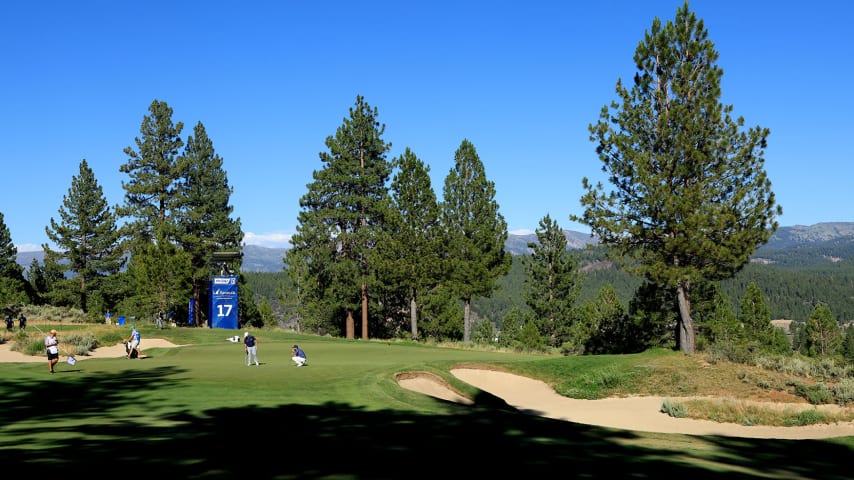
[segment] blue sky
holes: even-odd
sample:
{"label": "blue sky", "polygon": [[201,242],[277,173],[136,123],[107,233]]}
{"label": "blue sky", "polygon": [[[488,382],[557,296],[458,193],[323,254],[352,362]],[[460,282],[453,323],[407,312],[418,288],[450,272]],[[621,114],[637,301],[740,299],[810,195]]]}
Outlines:
{"label": "blue sky", "polygon": [[[123,203],[125,174],[119,172],[153,100],[165,101],[174,109],[173,122],[184,122],[184,141],[199,120],[204,124],[235,191],[230,199],[250,244],[283,248],[296,229],[299,201],[320,162],[326,136],[333,135],[360,94],[377,110],[394,158],[408,147],[430,167],[433,187],[439,199],[456,150],[465,138],[473,143],[497,192],[496,199],[512,233],[534,230],[547,213],[565,229],[590,231],[567,217],[580,213],[581,178],[604,179],[586,127],[597,120],[601,107],[614,99],[616,79],[632,80],[634,50],[655,17],[671,21],[681,1],[515,1],[344,2],[38,1],[3,3],[0,7],[0,43],[4,50],[0,81],[0,161],[3,167],[0,211],[19,251],[39,250],[51,218],[59,220],[59,209],[83,158],[89,163],[110,205]],[[693,0],[689,6],[704,21],[724,71],[722,104],[731,104],[747,125],[771,129],[765,165],[783,214],[778,220],[782,226],[854,220],[852,89],[854,62],[854,2]]]}

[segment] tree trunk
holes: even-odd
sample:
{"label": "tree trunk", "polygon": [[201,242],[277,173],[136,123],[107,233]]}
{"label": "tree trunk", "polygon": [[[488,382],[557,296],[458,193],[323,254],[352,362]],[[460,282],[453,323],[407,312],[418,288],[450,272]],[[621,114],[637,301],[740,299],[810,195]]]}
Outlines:
{"label": "tree trunk", "polygon": [[678,334],[679,348],[684,353],[693,354],[695,349],[695,336],[693,320],[691,316],[691,307],[689,298],[686,292],[687,287],[683,284],[677,285],[677,293],[679,313]]}
{"label": "tree trunk", "polygon": [[410,299],[410,314],[411,326],[412,340],[418,341],[417,320],[417,305],[415,296],[413,295]]}
{"label": "tree trunk", "polygon": [[200,294],[202,286],[199,280],[195,280],[192,295],[194,306],[192,314],[193,316],[193,325],[196,327],[200,327],[200,313],[199,308],[201,295]]}
{"label": "tree trunk", "polygon": [[361,318],[362,320],[361,337],[364,341],[368,339],[368,305],[367,284],[363,280],[362,287],[362,306]]}
{"label": "tree trunk", "polygon": [[463,341],[467,343],[471,341],[471,301],[469,297],[464,300],[464,337]]}
{"label": "tree trunk", "polygon": [[354,319],[352,310],[348,308],[346,311],[346,318],[345,322],[346,336],[347,339],[355,339],[355,330]]}

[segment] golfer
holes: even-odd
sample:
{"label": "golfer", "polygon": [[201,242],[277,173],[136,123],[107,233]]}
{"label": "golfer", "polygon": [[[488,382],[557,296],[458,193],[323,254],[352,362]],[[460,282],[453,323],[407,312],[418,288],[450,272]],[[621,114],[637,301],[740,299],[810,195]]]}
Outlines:
{"label": "golfer", "polygon": [[257,367],[259,365],[257,353],[257,339],[247,331],[244,334],[244,348],[246,355],[247,366],[250,366],[254,357],[254,363]]}
{"label": "golfer", "polygon": [[55,329],[51,329],[48,336],[45,339],[45,344],[50,373],[53,374],[54,372],[54,367],[59,359],[58,341],[56,337],[57,332]]}
{"label": "golfer", "polygon": [[136,351],[137,355],[136,359],[140,359],[141,353],[139,350],[139,345],[141,340],[140,333],[135,327],[134,325],[131,325],[131,332],[130,337],[125,341],[130,343],[130,347],[128,350],[127,359],[131,359],[134,351]]}
{"label": "golfer", "polygon": [[292,360],[295,364],[295,366],[299,367],[304,366],[307,360],[305,352],[301,349],[295,344],[292,348]]}

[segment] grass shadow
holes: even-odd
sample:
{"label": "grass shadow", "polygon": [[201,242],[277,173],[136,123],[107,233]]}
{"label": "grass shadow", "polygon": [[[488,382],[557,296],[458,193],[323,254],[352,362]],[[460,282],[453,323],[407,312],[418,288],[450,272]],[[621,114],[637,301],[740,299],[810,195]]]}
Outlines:
{"label": "grass shadow", "polygon": [[[505,478],[509,476],[579,478],[610,476],[618,478],[660,476],[710,478],[726,474],[728,478],[850,478],[851,448],[827,442],[770,440],[665,435],[646,437],[633,432],[570,423],[521,413],[487,392],[478,395],[473,406],[449,405],[449,415],[428,415],[388,410],[368,410],[345,403],[314,405],[289,404],[272,407],[203,408],[203,399],[188,399],[186,406],[163,405],[163,416],[157,416],[157,389],[175,387],[184,371],[171,365],[148,370],[76,375],[62,382],[0,381],[0,453],[4,466],[44,475],[100,475],[109,472],[121,478],[238,478],[387,478],[486,477]],[[142,401],[158,421],[122,417],[122,405]]]}

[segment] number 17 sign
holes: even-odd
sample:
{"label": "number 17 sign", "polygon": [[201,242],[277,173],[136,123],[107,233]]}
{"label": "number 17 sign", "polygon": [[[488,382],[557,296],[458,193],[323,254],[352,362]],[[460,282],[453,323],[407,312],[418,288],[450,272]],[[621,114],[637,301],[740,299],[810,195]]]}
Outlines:
{"label": "number 17 sign", "polygon": [[238,329],[238,299],[237,276],[214,276],[211,281],[210,286],[210,312],[209,316],[212,328]]}

